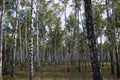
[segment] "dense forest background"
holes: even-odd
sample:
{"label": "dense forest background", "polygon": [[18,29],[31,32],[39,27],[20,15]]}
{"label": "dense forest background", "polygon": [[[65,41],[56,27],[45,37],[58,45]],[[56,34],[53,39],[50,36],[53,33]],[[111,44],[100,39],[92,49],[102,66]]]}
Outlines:
{"label": "dense forest background", "polygon": [[28,80],[26,79],[33,80],[93,80],[119,80],[120,74],[120,34],[120,1],[118,0],[0,0],[0,80]]}

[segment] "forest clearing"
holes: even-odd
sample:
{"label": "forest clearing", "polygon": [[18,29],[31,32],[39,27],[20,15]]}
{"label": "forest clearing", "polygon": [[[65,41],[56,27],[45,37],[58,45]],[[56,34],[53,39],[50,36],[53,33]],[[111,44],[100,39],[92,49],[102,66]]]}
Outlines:
{"label": "forest clearing", "polygon": [[0,0],[0,80],[120,80],[120,0]]}

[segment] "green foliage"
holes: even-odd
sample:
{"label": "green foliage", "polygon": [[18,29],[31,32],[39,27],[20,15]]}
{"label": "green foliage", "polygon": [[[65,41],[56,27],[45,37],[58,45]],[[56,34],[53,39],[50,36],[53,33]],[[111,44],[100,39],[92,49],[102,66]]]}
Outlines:
{"label": "green foliage", "polygon": [[104,14],[105,9],[105,5],[100,4],[102,3],[97,2],[93,7],[94,14],[93,15],[95,27],[96,37],[97,39],[100,35],[101,33],[102,35],[105,28],[105,19],[101,17],[104,16],[105,12]]}

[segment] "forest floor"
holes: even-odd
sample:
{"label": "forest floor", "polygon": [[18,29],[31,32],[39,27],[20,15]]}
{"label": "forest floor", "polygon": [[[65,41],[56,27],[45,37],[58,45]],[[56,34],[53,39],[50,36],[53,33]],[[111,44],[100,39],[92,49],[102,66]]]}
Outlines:
{"label": "forest floor", "polygon": [[[66,65],[61,65],[51,66],[45,65],[47,66],[41,66],[39,71],[38,72],[34,71],[34,77],[35,79],[33,80],[93,80],[92,77],[92,71],[90,66],[89,65],[86,70],[84,67],[84,65],[81,66],[81,70],[79,73],[77,70],[75,67],[76,66],[70,66],[70,72],[67,72],[67,68]],[[3,76],[3,80],[28,80],[29,73],[29,69],[22,69],[24,70],[17,69],[16,72],[15,78],[11,78],[10,75],[5,75]],[[114,75],[112,75],[110,71],[110,67],[108,67],[104,66],[103,68],[102,66],[102,71],[104,80],[120,80],[120,79],[117,79],[116,74]]]}

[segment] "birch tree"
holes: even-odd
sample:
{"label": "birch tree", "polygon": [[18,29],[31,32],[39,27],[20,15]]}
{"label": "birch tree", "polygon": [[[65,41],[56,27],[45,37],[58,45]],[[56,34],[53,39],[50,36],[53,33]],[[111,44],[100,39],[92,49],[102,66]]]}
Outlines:
{"label": "birch tree", "polygon": [[33,20],[34,16],[33,18],[34,13],[34,9],[33,6],[34,0],[31,0],[31,14],[30,27],[30,47],[29,60],[30,58],[29,63],[29,80],[34,80],[34,75],[33,62],[33,41],[34,33],[33,35],[34,23],[33,22],[34,18]]}

